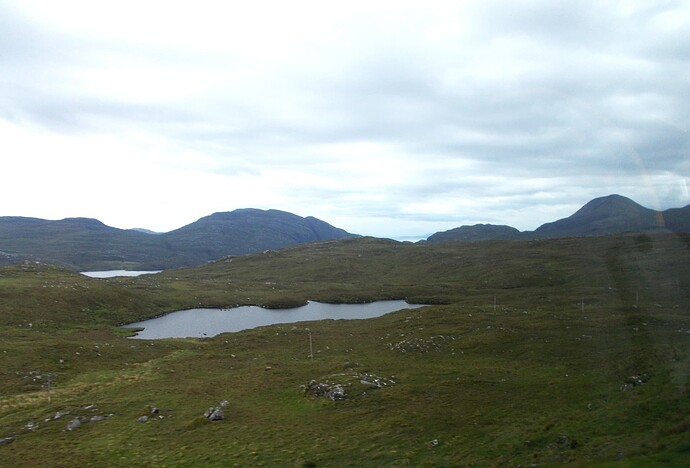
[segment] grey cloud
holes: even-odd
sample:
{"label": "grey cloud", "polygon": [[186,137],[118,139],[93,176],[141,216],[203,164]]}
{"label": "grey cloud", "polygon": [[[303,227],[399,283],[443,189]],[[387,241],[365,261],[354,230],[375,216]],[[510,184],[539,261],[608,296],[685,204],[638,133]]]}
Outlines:
{"label": "grey cloud", "polygon": [[[386,17],[374,8],[337,25],[339,33],[320,42],[318,35],[292,55],[267,62],[239,57],[215,44],[208,50],[175,50],[162,44],[135,45],[117,40],[81,38],[49,30],[4,7],[0,19],[0,62],[7,74],[0,78],[0,116],[8,120],[32,122],[64,133],[123,132],[133,129],[167,142],[171,147],[201,152],[216,160],[213,170],[222,175],[259,175],[265,170],[297,170],[317,176],[329,174],[340,156],[318,151],[321,146],[367,142],[397,149],[399,161],[415,169],[414,181],[377,187],[289,187],[286,196],[306,204],[311,199],[326,200],[350,212],[382,217],[387,213],[424,220],[439,220],[448,215],[410,213],[408,207],[417,202],[438,203],[464,197],[476,200],[476,206],[454,216],[491,219],[528,212],[530,206],[570,206],[610,192],[633,191],[637,179],[672,174],[680,180],[690,172],[690,105],[687,100],[690,32],[688,6],[682,2],[630,3],[626,12],[620,2],[504,1],[470,2],[459,10],[457,25],[445,39],[434,42],[427,36],[435,31],[433,10],[422,8],[418,19],[401,10]],[[212,77],[208,89],[170,91],[170,99],[141,97],[120,97],[81,88],[84,71],[120,68],[132,74],[154,72],[175,80],[175,71],[194,70]],[[689,200],[679,187],[663,192],[663,203],[681,205]]]}

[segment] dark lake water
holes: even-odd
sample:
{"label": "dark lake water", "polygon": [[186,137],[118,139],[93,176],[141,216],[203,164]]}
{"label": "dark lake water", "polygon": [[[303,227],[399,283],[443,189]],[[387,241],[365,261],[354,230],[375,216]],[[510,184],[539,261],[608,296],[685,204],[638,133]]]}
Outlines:
{"label": "dark lake water", "polygon": [[377,317],[393,311],[423,307],[425,305],[409,304],[403,300],[393,300],[359,304],[330,304],[311,302],[302,307],[287,309],[266,309],[255,306],[245,306],[229,309],[192,309],[175,312],[153,319],[126,325],[125,327],[145,328],[133,338],[150,339],[194,337],[211,337],[224,332],[235,332],[267,325],[329,319],[363,319]]}

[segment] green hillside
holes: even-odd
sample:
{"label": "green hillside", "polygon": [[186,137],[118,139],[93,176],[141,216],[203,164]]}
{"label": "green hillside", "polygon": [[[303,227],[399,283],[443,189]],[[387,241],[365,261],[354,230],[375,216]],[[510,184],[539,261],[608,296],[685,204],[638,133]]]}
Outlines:
{"label": "green hillside", "polygon": [[34,218],[10,217],[0,217],[0,250],[12,256],[7,260],[15,263],[22,259],[39,260],[78,270],[131,268],[136,266],[154,264],[156,259],[167,256],[170,251],[154,236],[137,231],[116,229],[105,225],[98,220],[86,218],[69,218],[57,221],[52,221]]}
{"label": "green hillside", "polygon": [[[674,235],[627,235],[592,238],[416,245],[366,238],[308,244],[277,251],[227,258],[200,268],[180,269],[145,277],[96,280],[44,265],[29,264],[0,269],[0,355],[3,359],[0,383],[0,457],[1,465],[102,466],[373,466],[602,465],[623,463],[627,466],[682,465],[690,453],[690,344],[690,237]],[[399,297],[435,305],[393,313],[376,319],[326,321],[273,326],[206,339],[128,340],[112,325],[194,305],[225,306],[236,304],[295,305],[310,299],[326,301],[362,301]],[[346,397],[335,401],[313,390],[319,384],[332,388],[341,385]],[[202,413],[223,403],[224,421],[208,421]],[[314,358],[308,358],[309,332],[313,338]],[[80,418],[80,426],[67,431],[69,422]]]}

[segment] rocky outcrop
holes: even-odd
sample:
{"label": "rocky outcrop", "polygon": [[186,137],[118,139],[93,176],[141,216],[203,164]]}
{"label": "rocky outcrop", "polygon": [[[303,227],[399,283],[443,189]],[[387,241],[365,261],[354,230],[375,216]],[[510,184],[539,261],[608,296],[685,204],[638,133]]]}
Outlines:
{"label": "rocky outcrop", "polygon": [[203,417],[211,421],[220,421],[225,419],[225,417],[222,408],[226,407],[230,403],[226,400],[223,400],[218,406],[209,408],[205,411]]}
{"label": "rocky outcrop", "polygon": [[335,383],[336,384],[312,381],[305,389],[305,395],[309,395],[317,397],[327,397],[333,401],[343,400],[347,398],[347,394],[343,385]]}
{"label": "rocky outcrop", "polygon": [[335,374],[319,380],[313,380],[307,385],[302,386],[305,396],[318,398],[322,397],[326,397],[333,401],[340,401],[348,398],[366,395],[368,391],[375,390],[394,385],[396,384],[394,378],[388,378],[379,376],[371,372],[360,372],[358,373],[351,373]]}
{"label": "rocky outcrop", "polygon": [[72,431],[80,427],[86,420],[86,418],[82,417],[76,417],[69,422],[66,427],[66,430],[71,431]]}
{"label": "rocky outcrop", "polygon": [[213,421],[217,421],[224,420],[224,415],[221,408],[219,407],[215,407],[217,408],[209,408],[204,414],[204,415],[208,420]]}

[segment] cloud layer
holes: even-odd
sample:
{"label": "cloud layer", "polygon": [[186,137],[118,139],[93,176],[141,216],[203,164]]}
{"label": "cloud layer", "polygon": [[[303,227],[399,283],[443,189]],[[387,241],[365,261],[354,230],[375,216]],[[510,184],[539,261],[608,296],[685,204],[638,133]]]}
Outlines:
{"label": "cloud layer", "polygon": [[217,2],[4,2],[0,9],[0,124],[4,160],[1,214],[47,217],[91,216],[115,226],[171,230],[210,213],[244,207],[276,208],[321,218],[355,233],[394,237],[427,233],[480,222],[507,224],[525,230],[570,214],[591,198],[617,192],[655,210],[689,204],[688,186],[690,170],[690,8],[686,2],[536,1],[399,2],[257,2],[219,7]]}

